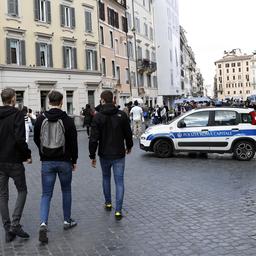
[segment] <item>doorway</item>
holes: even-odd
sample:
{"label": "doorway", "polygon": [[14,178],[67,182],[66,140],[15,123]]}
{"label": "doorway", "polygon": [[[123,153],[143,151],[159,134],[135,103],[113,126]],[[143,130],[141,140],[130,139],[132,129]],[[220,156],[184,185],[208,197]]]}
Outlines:
{"label": "doorway", "polygon": [[93,90],[88,90],[88,104],[92,107],[94,108],[95,106],[95,91]]}
{"label": "doorway", "polygon": [[49,105],[47,97],[50,91],[40,91],[41,107],[41,111],[45,111],[49,109]]}

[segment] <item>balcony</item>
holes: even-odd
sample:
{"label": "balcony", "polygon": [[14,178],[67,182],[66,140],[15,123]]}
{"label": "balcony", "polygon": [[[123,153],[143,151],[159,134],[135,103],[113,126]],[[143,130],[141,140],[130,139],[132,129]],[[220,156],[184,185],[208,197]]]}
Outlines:
{"label": "balcony", "polygon": [[126,2],[126,0],[113,0],[125,8],[127,7]]}
{"label": "balcony", "polygon": [[156,71],[157,69],[157,63],[155,62],[153,62],[148,59],[138,59],[137,64],[139,74],[140,73],[142,73],[146,72],[150,74]]}

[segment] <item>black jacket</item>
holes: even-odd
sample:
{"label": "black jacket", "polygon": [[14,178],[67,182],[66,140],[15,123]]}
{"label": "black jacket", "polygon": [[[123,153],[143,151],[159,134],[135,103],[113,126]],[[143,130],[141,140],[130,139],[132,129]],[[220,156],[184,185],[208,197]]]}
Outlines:
{"label": "black jacket", "polygon": [[132,133],[128,118],[126,114],[122,111],[118,110],[113,104],[104,104],[102,108],[101,112],[97,113],[93,119],[91,128],[91,132],[89,144],[90,158],[95,160],[96,151],[99,144],[98,155],[101,157],[107,159],[119,159],[125,157],[125,142],[127,150],[133,147]]}
{"label": "black jacket", "polygon": [[32,157],[31,156],[31,153],[26,142],[25,135],[25,124],[24,117],[23,113],[14,107],[8,106],[0,107],[0,162],[9,163],[21,163]]}
{"label": "black jacket", "polygon": [[[77,134],[77,131],[73,120],[63,111],[61,109],[53,108],[37,118],[34,128],[34,140],[36,144],[39,149],[39,152],[41,161],[69,161],[73,163],[74,164],[76,164],[78,156]],[[50,121],[56,121],[59,119],[61,119],[63,123],[65,130],[65,153],[63,156],[59,157],[50,157],[50,158],[43,155],[40,151],[40,137],[41,127],[44,119],[45,119],[45,115],[49,120]]]}

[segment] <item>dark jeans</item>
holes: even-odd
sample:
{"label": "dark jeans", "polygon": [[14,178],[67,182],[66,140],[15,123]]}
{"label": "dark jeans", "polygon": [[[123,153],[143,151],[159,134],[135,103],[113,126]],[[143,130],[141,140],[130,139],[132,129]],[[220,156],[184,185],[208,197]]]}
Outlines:
{"label": "dark jeans", "polygon": [[124,194],[124,178],[125,162],[125,158],[118,159],[114,160],[104,159],[105,158],[100,158],[101,168],[102,168],[103,180],[103,191],[106,203],[111,203],[111,169],[113,166],[113,171],[116,188],[116,211],[121,211],[122,209]]}
{"label": "dark jeans", "polygon": [[[23,211],[26,200],[27,193],[27,189],[25,175],[25,171],[24,167],[22,163],[0,163],[0,210],[4,227],[7,231],[11,224],[14,226],[19,225],[20,221]],[[14,210],[12,217],[12,221],[11,223],[9,212],[8,202],[9,198],[9,178],[13,178],[18,194]]]}
{"label": "dark jeans", "polygon": [[50,203],[53,193],[53,192],[57,174],[60,181],[62,193],[62,199],[63,209],[64,221],[70,221],[71,215],[71,207],[72,197],[71,193],[72,171],[72,166],[71,162],[57,161],[42,161],[42,171],[41,175],[42,179],[42,192],[40,212],[40,217],[41,223],[47,223],[49,214],[50,207]]}

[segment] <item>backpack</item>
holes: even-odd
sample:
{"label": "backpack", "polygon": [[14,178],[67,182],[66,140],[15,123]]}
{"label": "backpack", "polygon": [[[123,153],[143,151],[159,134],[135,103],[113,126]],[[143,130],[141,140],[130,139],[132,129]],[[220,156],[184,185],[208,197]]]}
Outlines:
{"label": "backpack", "polygon": [[45,118],[42,124],[40,134],[40,150],[42,154],[43,155],[47,157],[59,157],[64,155],[65,153],[65,130],[62,119],[58,119],[57,121],[50,121],[45,116]]}

